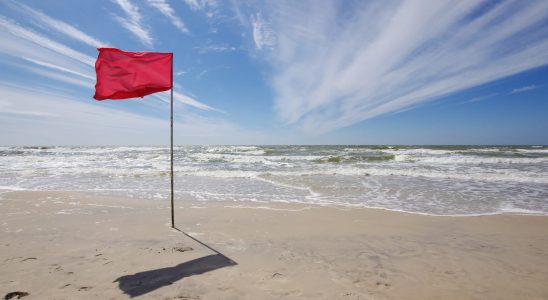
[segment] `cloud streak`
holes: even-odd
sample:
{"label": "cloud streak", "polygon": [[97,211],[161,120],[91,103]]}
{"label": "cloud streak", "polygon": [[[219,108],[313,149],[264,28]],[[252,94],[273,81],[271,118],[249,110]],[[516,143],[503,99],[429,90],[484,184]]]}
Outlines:
{"label": "cloud streak", "polygon": [[129,31],[142,42],[145,46],[149,47],[153,47],[153,39],[149,31],[142,22],[142,17],[139,11],[138,7],[128,0],[112,0],[125,12],[126,18],[121,17],[116,15],[114,16],[121,26],[125,28]]}
{"label": "cloud streak", "polygon": [[511,93],[519,93],[534,90],[540,87],[536,86],[537,85],[528,85],[530,86],[526,86],[519,88],[517,88],[513,89]]}
{"label": "cloud streak", "polygon": [[[118,102],[83,102],[73,97],[54,93],[50,90],[17,86],[0,82],[0,118],[2,126],[0,133],[0,140],[6,145],[55,145],[76,144],[80,145],[163,144],[168,143],[168,119],[145,116],[116,109]],[[175,121],[175,135],[176,143],[210,143],[214,140],[222,139],[230,144],[232,137],[246,139],[251,133],[243,131],[232,123],[222,119],[208,118],[194,114],[187,114],[178,117]]]}
{"label": "cloud streak", "polygon": [[[19,25],[7,18],[0,16],[0,37],[4,43],[0,43],[0,54],[4,55],[5,63],[23,67],[32,73],[56,80],[72,84],[83,85],[83,82],[88,82],[88,86],[92,86],[92,83],[95,79],[92,67],[94,66],[94,58],[84,54]],[[23,60],[18,62],[9,57],[15,57]],[[25,67],[22,61],[33,66],[34,67]]]}
{"label": "cloud streak", "polygon": [[[5,42],[0,45],[9,54],[20,55],[30,48],[33,48],[29,45],[25,46],[19,44],[16,46],[24,46],[20,48],[13,45],[9,45],[9,40],[17,42],[23,41],[29,44],[33,44],[59,54],[88,66],[94,66],[95,59],[91,57],[50,39],[31,30],[18,25],[14,22],[0,15],[0,29],[2,29],[2,35],[11,34],[12,37],[16,37],[17,41],[12,38],[7,37]],[[36,53],[36,56],[43,56],[39,53]],[[26,57],[31,57],[35,55],[29,55]]]}
{"label": "cloud streak", "polygon": [[208,18],[212,18],[216,15],[218,14],[219,5],[217,1],[215,0],[184,0],[185,3],[194,11],[201,11],[205,12],[205,13]]}
{"label": "cloud streak", "polygon": [[45,27],[53,29],[68,36],[72,38],[95,48],[107,46],[108,44],[93,37],[81,31],[75,27],[67,23],[51,17],[41,12],[21,3],[16,2],[9,0],[5,2],[12,7],[22,12],[31,18],[39,24],[44,25]]}
{"label": "cloud streak", "polygon": [[[27,28],[23,27],[4,17],[0,16],[0,37],[4,43],[0,43],[0,54],[8,55],[12,57],[16,57],[27,63],[27,65],[20,62],[15,62],[11,59],[7,59],[5,63],[15,65],[19,68],[27,70],[31,73],[55,80],[91,89],[93,88],[95,80],[95,74],[94,70],[95,58],[91,57],[48,38]],[[174,98],[179,103],[197,108],[203,110],[219,111],[191,97],[175,91]],[[166,96],[162,96],[166,103]]]}
{"label": "cloud streak", "polygon": [[235,51],[238,49],[236,47],[228,45],[229,44],[206,44],[208,45],[198,47],[194,47],[200,54],[213,53],[211,52],[215,53],[230,52]]}
{"label": "cloud streak", "polygon": [[470,99],[459,103],[460,104],[465,104],[477,102],[482,101],[493,98],[494,97],[498,95],[497,93],[493,93],[486,95],[482,96],[474,97]]}
{"label": "cloud streak", "polygon": [[264,20],[260,12],[251,17],[252,33],[253,39],[256,49],[261,50],[266,50],[272,48],[275,43],[275,36],[271,28],[269,23]]}
{"label": "cloud streak", "polygon": [[[283,122],[298,125],[308,132],[315,133],[327,132],[384,114],[411,108],[447,95],[548,64],[548,1],[506,1],[494,3],[467,1],[441,1],[400,1],[343,3],[336,1],[273,2],[266,10],[275,39],[274,49],[266,56],[273,69],[272,84],[276,94],[274,102],[277,113]],[[253,34],[257,48],[262,49],[261,36]],[[254,33],[261,23],[253,24]]]}
{"label": "cloud streak", "polygon": [[151,6],[156,9],[166,17],[169,19],[172,24],[182,32],[184,33],[188,33],[189,32],[187,28],[181,19],[176,15],[174,10],[173,9],[166,0],[147,0],[147,3]]}

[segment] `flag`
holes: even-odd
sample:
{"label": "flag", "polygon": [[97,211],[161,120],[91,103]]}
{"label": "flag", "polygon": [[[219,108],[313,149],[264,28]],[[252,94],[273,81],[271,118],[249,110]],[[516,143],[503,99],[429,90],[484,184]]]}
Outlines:
{"label": "flag", "polygon": [[173,53],[145,52],[127,52],[113,48],[98,48],[99,54],[95,65],[97,81],[95,87],[96,88],[94,97],[96,100],[115,99],[123,99],[141,97],[154,93],[168,90],[172,88],[172,65]]}

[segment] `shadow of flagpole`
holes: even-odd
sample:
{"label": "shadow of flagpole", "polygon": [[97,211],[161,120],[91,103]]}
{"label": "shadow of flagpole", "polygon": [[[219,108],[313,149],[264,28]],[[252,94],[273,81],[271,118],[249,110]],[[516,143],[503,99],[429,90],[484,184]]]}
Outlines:
{"label": "shadow of flagpole", "polygon": [[201,245],[214,252],[214,254],[199,258],[170,267],[157,269],[135,273],[136,274],[122,276],[113,281],[118,283],[120,289],[132,298],[143,295],[165,286],[170,285],[183,278],[201,274],[219,269],[225,267],[237,265],[237,263],[211,247],[177,228],[173,228]]}
{"label": "shadow of flagpole", "polygon": [[[202,242],[194,237],[190,235],[176,227],[173,227],[173,229],[178,231],[182,233],[189,238],[193,240],[203,246],[219,255],[225,256],[223,254],[206,244]],[[234,263],[236,264],[235,261]]]}

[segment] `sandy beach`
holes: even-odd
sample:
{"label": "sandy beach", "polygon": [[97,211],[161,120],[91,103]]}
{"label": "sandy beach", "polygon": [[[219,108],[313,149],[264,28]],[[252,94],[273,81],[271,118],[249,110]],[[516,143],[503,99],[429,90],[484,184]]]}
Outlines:
{"label": "sandy beach", "polygon": [[178,199],[176,205],[176,224],[179,231],[170,228],[168,201],[105,197],[65,192],[20,192],[1,193],[0,204],[1,225],[0,236],[0,293],[3,297],[12,292],[30,293],[23,299],[123,299],[133,297],[156,299],[548,299],[548,216],[501,215],[474,217],[436,217],[369,209],[347,209],[291,204],[251,204],[247,202],[218,202],[198,203]]}
{"label": "sandy beach", "polygon": [[449,1],[225,0],[141,0],[79,1],[0,0],[0,300],[31,299],[283,300],[548,300],[548,0]]}

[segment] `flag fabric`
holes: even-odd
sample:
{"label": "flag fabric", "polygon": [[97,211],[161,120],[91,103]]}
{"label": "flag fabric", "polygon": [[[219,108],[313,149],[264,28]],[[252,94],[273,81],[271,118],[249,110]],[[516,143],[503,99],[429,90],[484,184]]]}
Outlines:
{"label": "flag fabric", "polygon": [[98,48],[99,54],[95,65],[97,81],[95,87],[96,88],[94,97],[96,100],[115,99],[123,99],[141,97],[154,93],[168,90],[172,88],[172,69],[173,53],[145,52],[127,52],[113,48]]}

